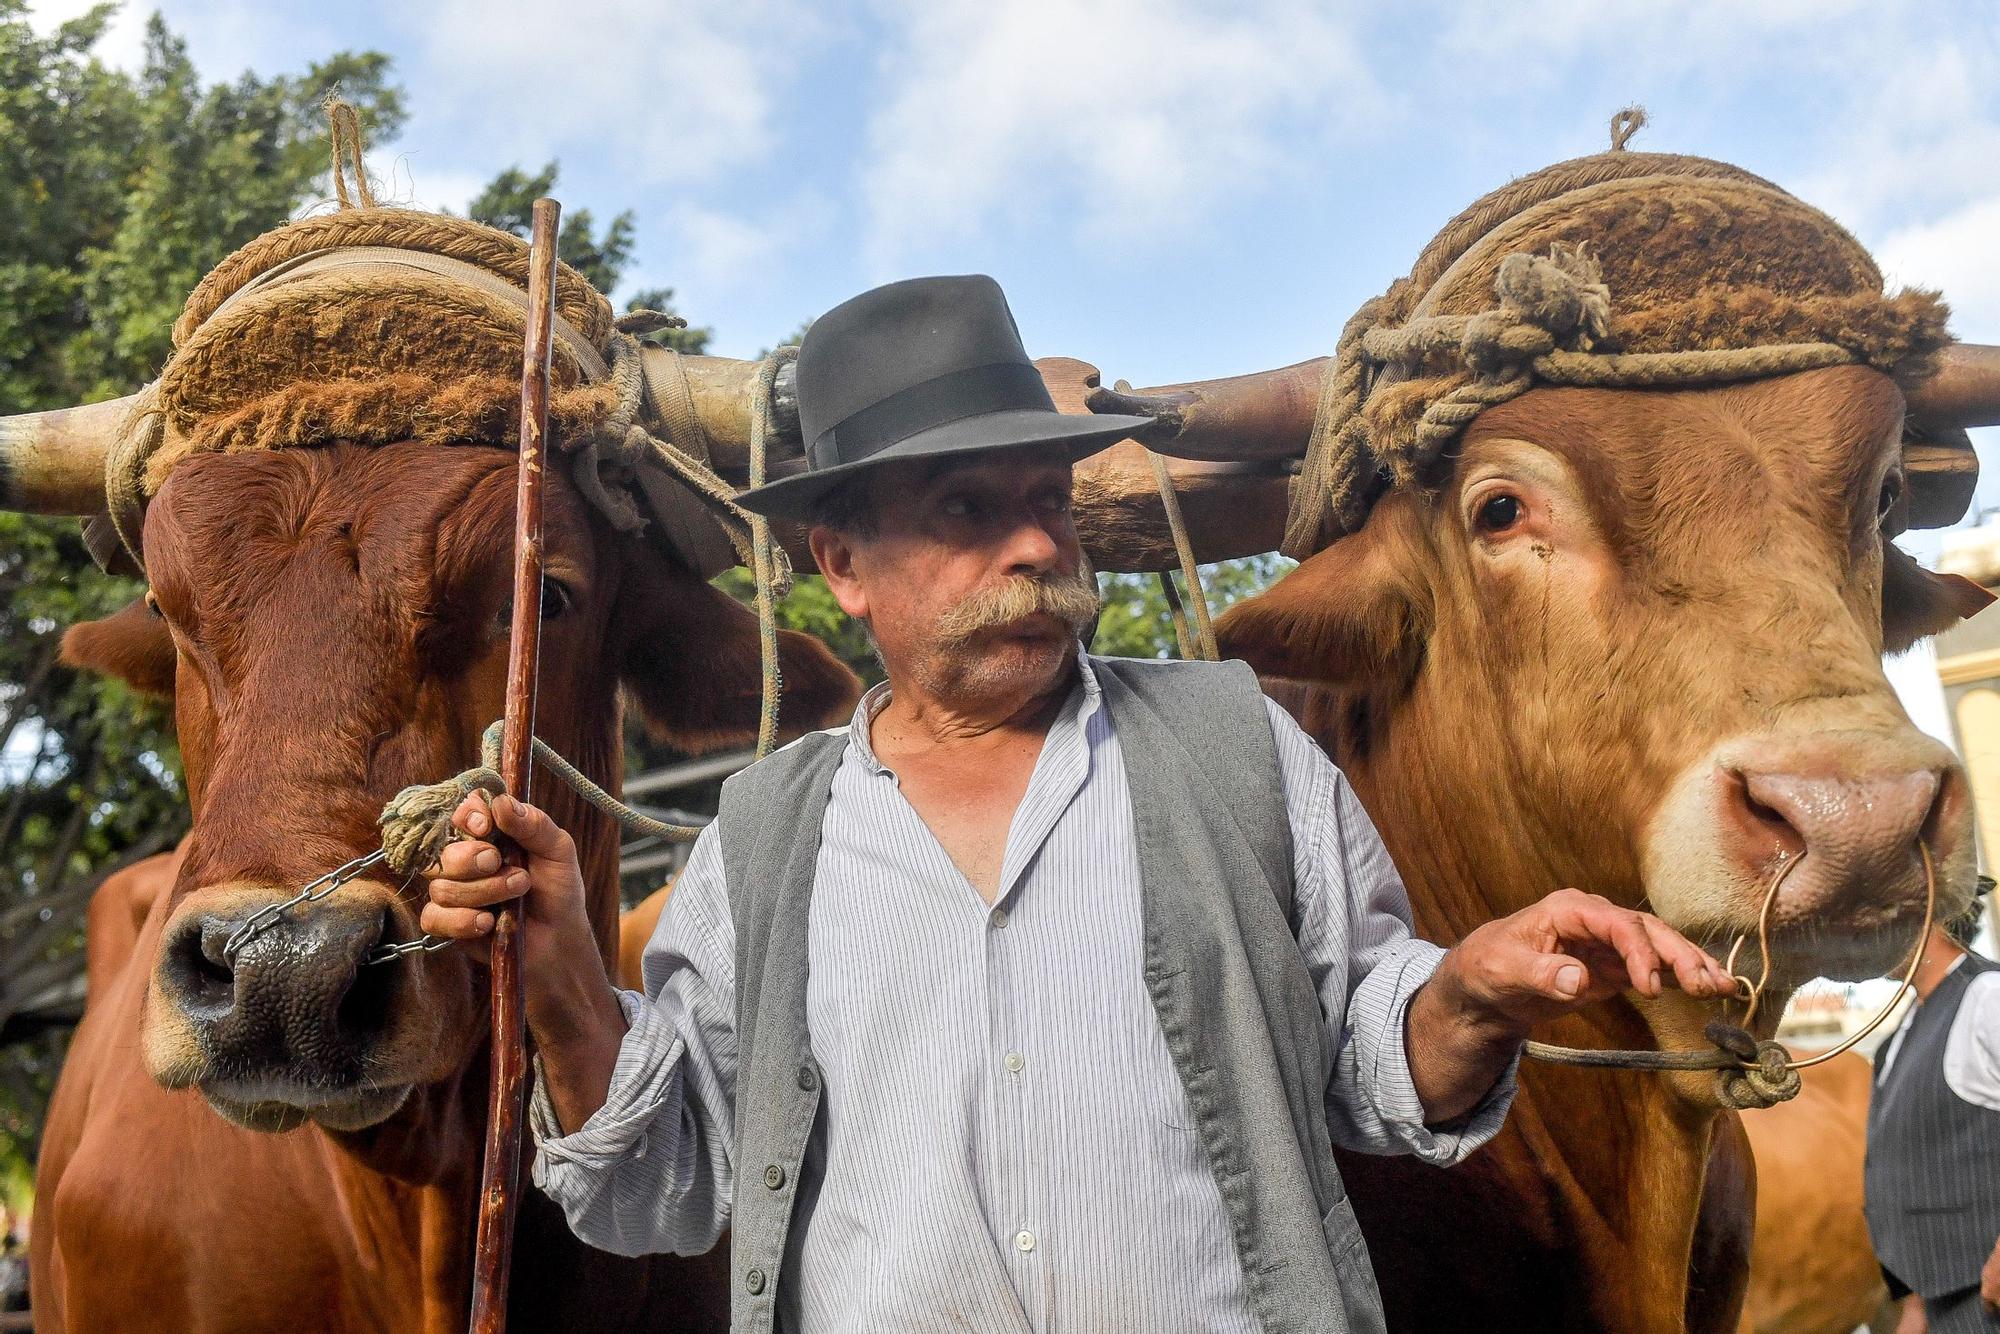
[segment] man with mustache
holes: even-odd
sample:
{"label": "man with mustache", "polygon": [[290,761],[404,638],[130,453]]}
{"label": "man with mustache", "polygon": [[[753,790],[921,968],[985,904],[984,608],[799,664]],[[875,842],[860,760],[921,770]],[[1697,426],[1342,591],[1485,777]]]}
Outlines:
{"label": "man with mustache", "polygon": [[[854,298],[814,323],[799,356],[799,397],[810,468],[742,497],[763,514],[809,521],[811,551],[842,608],[867,624],[889,679],[864,696],[848,728],[808,736],[731,779],[646,952],[644,993],[616,992],[597,962],[570,840],[538,811],[507,799],[463,806],[422,921],[433,933],[472,938],[491,930],[490,904],[525,894],[527,1015],[538,1044],[535,1177],[588,1242],[619,1252],[702,1252],[732,1228],[733,1328],[743,1331],[1379,1330],[1381,1303],[1329,1146],[1455,1162],[1497,1131],[1512,1096],[1512,1068],[1530,1024],[1625,988],[1716,996],[1731,988],[1717,963],[1655,919],[1570,890],[1479,930],[1449,952],[1413,938],[1404,890],[1353,790],[1241,665],[1100,660],[1078,644],[1098,605],[1071,513],[1071,463],[1148,423],[1056,414],[990,278],[900,282]],[[495,824],[529,854],[525,871],[505,871],[487,837]]]}

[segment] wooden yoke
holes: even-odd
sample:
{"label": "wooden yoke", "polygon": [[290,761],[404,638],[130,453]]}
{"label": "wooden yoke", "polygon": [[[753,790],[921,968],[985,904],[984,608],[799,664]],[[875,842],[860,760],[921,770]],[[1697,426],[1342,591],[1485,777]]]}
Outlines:
{"label": "wooden yoke", "polygon": [[[1288,480],[1305,445],[1304,432],[1286,432],[1296,414],[1287,403],[1265,423],[1235,421],[1227,447],[1163,448],[1198,559],[1205,562],[1274,551],[1284,531]],[[1149,459],[1140,443],[1127,439],[1078,464],[1075,475],[1079,530],[1093,565],[1103,571],[1156,571],[1176,567],[1176,557]],[[673,367],[665,349],[647,349],[648,378],[655,384],[670,384],[677,373],[686,375],[690,409],[703,428],[711,465],[725,478],[740,487],[748,476],[749,405],[758,363],[718,357],[681,357]],[[773,475],[783,476],[802,468],[794,371],[781,370],[773,394],[769,449]],[[1060,412],[1089,412],[1087,400],[1099,387],[1099,372],[1087,362],[1052,356],[1035,362]],[[772,523],[773,534],[801,570],[813,569],[802,526],[780,522]],[[1295,367],[1292,394],[1304,399],[1308,423],[1324,360]],[[1180,386],[1135,391],[1135,395],[1174,395]]]}

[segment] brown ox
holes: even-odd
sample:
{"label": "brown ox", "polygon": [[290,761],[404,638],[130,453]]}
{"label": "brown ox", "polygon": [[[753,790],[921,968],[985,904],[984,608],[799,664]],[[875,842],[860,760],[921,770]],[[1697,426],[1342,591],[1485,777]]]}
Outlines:
{"label": "brown ox", "polygon": [[[485,1099],[485,972],[461,949],[357,968],[371,945],[415,937],[415,898],[394,881],[360,880],[251,941],[232,961],[221,947],[246,915],[376,844],[375,811],[402,785],[447,776],[477,756],[479,731],[502,710],[514,457],[498,448],[403,445],[200,455],[179,465],[147,510],[144,547],[152,587],[146,602],[69,633],[69,659],[173,696],[195,820],[171,889],[152,901],[122,966],[92,980],[91,1001],[52,1109],[39,1180],[33,1279],[39,1329],[462,1329]],[[662,734],[690,750],[739,741],[754,733],[758,678],[755,621],[728,597],[592,516],[565,478],[551,477],[539,734],[614,791],[619,778],[621,683]],[[720,1262],[625,1261],[583,1248],[545,1198],[526,1192],[514,1249],[513,1321],[518,1329],[721,1328],[727,1309]],[[850,707],[854,678],[815,640],[787,634],[782,651],[787,724],[795,731]],[[536,794],[577,837],[608,962],[617,931],[616,828],[550,783]]]}
{"label": "brown ox", "polygon": [[[1780,989],[1817,975],[1870,978],[1894,966],[1914,941],[1925,896],[1915,839],[1932,848],[1946,913],[1970,892],[1972,852],[1965,778],[1950,753],[1908,723],[1879,659],[1988,602],[1972,584],[1926,573],[1884,541],[1881,525],[1901,504],[1904,395],[1881,373],[1841,366],[1725,388],[1675,391],[1539,388],[1474,418],[1439,488],[1398,487],[1377,503],[1365,524],[1220,621],[1223,645],[1269,675],[1314,683],[1299,713],[1352,779],[1407,880],[1421,933],[1446,943],[1563,885],[1580,885],[1659,915],[1717,947],[1750,930],[1780,855],[1804,854],[1776,903],[1773,957]],[[1738,1120],[1718,1115],[1708,1079],[1527,1065],[1508,1126],[1494,1143],[1448,1174],[1403,1160],[1343,1158],[1395,1329],[1486,1329],[1722,1330],[1734,1327],[1750,1238],[1751,1170]],[[1673,994],[1611,1001],[1538,1037],[1595,1048],[1698,1047],[1704,1013]]]}

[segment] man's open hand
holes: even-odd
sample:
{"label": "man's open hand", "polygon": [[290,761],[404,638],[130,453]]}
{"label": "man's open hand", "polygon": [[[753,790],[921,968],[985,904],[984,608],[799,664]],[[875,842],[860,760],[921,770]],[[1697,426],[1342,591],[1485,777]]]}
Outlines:
{"label": "man's open hand", "polygon": [[1508,916],[1482,925],[1451,950],[1432,982],[1450,989],[1449,999],[1469,1018],[1525,1036],[1531,1025],[1627,990],[1655,998],[1671,985],[1696,999],[1734,995],[1736,985],[1718,962],[1655,916],[1618,906],[1597,895],[1566,888]]}
{"label": "man's open hand", "polygon": [[1406,1046],[1411,1073],[1431,1125],[1453,1120],[1474,1108],[1494,1084],[1534,1024],[1629,989],[1651,998],[1673,985],[1697,999],[1733,995],[1736,986],[1719,963],[1654,916],[1618,906],[1601,897],[1566,888],[1507,917],[1484,924],[1449,951],[1413,999],[1406,1016]]}

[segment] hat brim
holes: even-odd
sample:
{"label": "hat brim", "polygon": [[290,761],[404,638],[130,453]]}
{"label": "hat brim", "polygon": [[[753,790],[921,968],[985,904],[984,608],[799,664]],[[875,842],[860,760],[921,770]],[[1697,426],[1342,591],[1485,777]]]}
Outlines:
{"label": "hat brim", "polygon": [[1148,416],[1063,414],[1041,409],[1020,409],[974,416],[924,430],[858,461],[796,474],[741,493],[735,503],[767,518],[807,521],[820,497],[862,472],[888,463],[935,457],[951,457],[1008,449],[1040,447],[1073,463],[1092,455],[1152,424]]}

